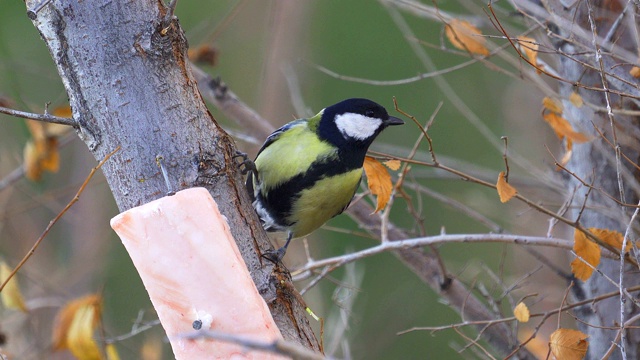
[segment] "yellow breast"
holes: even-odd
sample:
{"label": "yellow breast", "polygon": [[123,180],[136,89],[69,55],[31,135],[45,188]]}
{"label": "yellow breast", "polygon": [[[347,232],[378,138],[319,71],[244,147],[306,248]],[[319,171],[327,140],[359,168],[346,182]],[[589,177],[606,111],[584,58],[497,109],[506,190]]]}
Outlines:
{"label": "yellow breast", "polygon": [[356,169],[349,172],[336,176],[319,180],[312,188],[303,190],[299,198],[294,204],[292,213],[296,214],[290,218],[295,224],[292,229],[295,237],[301,237],[307,235],[321,226],[327,221],[342,212],[345,207],[349,204],[358,187],[362,174],[362,169]]}

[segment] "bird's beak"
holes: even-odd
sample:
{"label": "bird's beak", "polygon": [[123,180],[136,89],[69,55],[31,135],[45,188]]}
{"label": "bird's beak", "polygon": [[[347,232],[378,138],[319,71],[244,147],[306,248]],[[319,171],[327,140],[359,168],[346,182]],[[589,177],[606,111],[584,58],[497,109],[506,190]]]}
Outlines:
{"label": "bird's beak", "polygon": [[389,116],[389,118],[383,121],[384,125],[387,126],[396,125],[400,125],[404,124],[404,121],[398,118],[393,116]]}

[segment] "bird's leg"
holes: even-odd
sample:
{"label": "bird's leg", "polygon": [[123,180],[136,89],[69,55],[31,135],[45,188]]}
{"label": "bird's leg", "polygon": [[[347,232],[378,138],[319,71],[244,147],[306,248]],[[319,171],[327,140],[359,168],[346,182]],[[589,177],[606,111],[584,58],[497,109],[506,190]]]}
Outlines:
{"label": "bird's leg", "polygon": [[241,170],[242,175],[245,175],[251,172],[252,173],[257,174],[257,169],[254,162],[250,159],[249,159],[247,154],[243,152],[236,150],[236,152],[234,156],[233,157],[234,159],[239,158],[243,159],[242,160],[238,165]]}
{"label": "bird's leg", "polygon": [[266,259],[276,264],[280,263],[283,258],[285,255],[290,242],[291,242],[293,235],[294,234],[290,231],[289,230],[286,243],[283,246],[278,249],[274,251],[266,252],[265,254],[261,255]]}

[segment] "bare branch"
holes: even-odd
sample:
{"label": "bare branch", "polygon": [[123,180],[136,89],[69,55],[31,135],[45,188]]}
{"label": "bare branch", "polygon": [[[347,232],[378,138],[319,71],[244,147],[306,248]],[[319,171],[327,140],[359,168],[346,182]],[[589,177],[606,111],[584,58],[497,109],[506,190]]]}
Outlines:
{"label": "bare branch", "polygon": [[294,359],[307,360],[323,360],[328,358],[321,355],[296,344],[282,340],[275,340],[271,342],[258,341],[246,337],[225,333],[208,330],[202,330],[195,332],[187,333],[177,337],[183,339],[192,340],[192,341],[205,339],[210,340],[216,340],[233,343],[244,347],[248,349],[257,350],[280,355],[288,356]]}
{"label": "bare branch", "polygon": [[73,118],[67,118],[55,116],[47,113],[43,114],[38,114],[25,112],[4,107],[0,107],[0,112],[5,114],[20,118],[34,120],[48,123],[52,123],[70,126],[76,128],[79,126]]}

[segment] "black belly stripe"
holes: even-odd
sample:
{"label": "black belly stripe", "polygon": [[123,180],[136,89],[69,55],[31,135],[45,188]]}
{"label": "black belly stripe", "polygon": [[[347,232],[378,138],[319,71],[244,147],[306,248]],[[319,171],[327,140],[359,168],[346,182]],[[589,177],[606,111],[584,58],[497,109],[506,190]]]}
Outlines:
{"label": "black belly stripe", "polygon": [[[291,205],[299,198],[293,194],[299,194],[304,190],[312,187],[318,181],[324,178],[346,173],[350,171],[362,168],[366,149],[363,151],[351,151],[347,153],[340,152],[338,156],[340,160],[335,158],[313,163],[307,172],[293,177],[286,182],[268,190],[267,197],[262,193],[258,194],[258,199],[262,204],[265,209],[269,212],[279,226],[286,227],[294,224],[287,220],[291,211]],[[279,229],[271,229],[275,232]]]}

